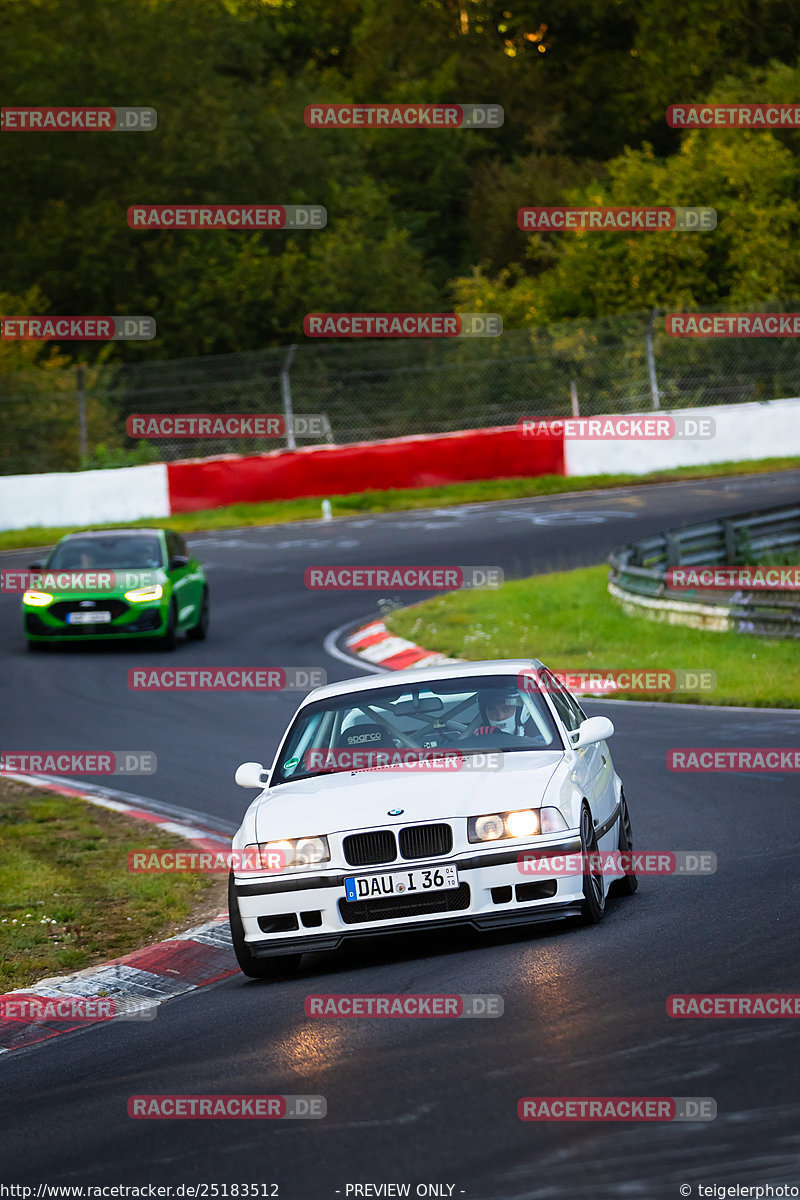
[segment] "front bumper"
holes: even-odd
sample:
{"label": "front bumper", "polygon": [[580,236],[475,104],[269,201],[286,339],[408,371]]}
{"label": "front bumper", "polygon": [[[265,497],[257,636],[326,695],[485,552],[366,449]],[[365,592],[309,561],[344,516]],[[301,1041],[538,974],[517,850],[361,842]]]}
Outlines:
{"label": "front bumper", "polygon": [[408,897],[348,902],[345,898],[345,877],[375,874],[395,867],[334,868],[308,876],[240,876],[235,879],[235,891],[249,951],[255,957],[336,949],[349,940],[411,930],[424,931],[456,926],[487,929],[580,916],[583,895],[581,875],[547,879],[520,871],[519,854],[554,855],[579,853],[581,840],[576,832],[548,845],[516,844],[513,849],[472,851],[414,863],[414,869],[435,869],[447,863],[457,866],[460,888],[421,894],[411,913]]}
{"label": "front bumper", "polygon": [[24,609],[24,625],[26,637],[33,641],[47,641],[52,640],[81,642],[87,639],[96,640],[113,639],[123,637],[152,637],[165,633],[169,611],[159,606],[140,607],[127,606],[127,611],[109,622],[80,625],[73,625],[49,616],[45,618],[41,615],[45,610]]}

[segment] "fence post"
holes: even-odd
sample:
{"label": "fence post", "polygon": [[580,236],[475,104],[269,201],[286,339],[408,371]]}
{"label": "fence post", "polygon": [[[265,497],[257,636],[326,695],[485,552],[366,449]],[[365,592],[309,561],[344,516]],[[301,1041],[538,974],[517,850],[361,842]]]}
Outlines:
{"label": "fence post", "polygon": [[722,524],[724,533],[725,553],[725,560],[727,564],[735,564],[737,560],[737,542],[735,526],[733,520],[723,520]]}
{"label": "fence post", "polygon": [[79,461],[83,462],[88,455],[88,446],[85,389],[85,364],[79,364],[76,371],[77,377],[77,388],[79,431]]}
{"label": "fence post", "polygon": [[570,383],[571,402],[572,408],[572,414],[575,419],[580,417],[578,396],[576,383],[573,379]]}
{"label": "fence post", "polygon": [[322,415],[324,423],[326,443],[330,444],[334,444],[334,439],[331,424],[327,412],[323,412]]}
{"label": "fence post", "polygon": [[286,425],[286,435],[287,449],[296,450],[296,444],[293,423],[293,415],[289,373],[297,345],[292,344],[289,348],[280,373],[284,413]]}
{"label": "fence post", "polygon": [[653,331],[656,318],[658,314],[658,310],[654,308],[651,312],[650,320],[646,332],[646,339],[647,361],[650,385],[652,408],[657,410],[660,406],[660,401],[654,356],[653,343]]}

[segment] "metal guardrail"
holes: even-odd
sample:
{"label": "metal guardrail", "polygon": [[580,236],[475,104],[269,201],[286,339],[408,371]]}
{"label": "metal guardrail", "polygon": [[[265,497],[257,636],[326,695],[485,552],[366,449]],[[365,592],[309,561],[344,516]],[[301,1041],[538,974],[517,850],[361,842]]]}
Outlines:
{"label": "metal guardrail", "polygon": [[800,594],[772,591],[740,591],[718,592],[669,588],[665,574],[670,567],[683,566],[755,565],[767,558],[800,552],[800,505],[761,510],[668,530],[616,549],[609,557],[609,591],[629,609],[637,609],[659,619],[706,628],[724,629],[775,637],[800,637]]}

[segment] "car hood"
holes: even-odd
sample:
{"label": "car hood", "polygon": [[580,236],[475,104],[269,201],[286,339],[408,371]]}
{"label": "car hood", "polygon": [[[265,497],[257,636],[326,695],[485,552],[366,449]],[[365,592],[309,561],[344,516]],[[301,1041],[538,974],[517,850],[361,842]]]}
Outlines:
{"label": "car hood", "polygon": [[[251,814],[255,822],[255,836],[259,842],[453,818],[538,806],[557,767],[564,757],[562,750],[519,752],[505,753],[501,770],[447,769],[392,767],[324,775],[268,788],[254,803]],[[393,809],[403,810],[399,815],[389,815]]]}

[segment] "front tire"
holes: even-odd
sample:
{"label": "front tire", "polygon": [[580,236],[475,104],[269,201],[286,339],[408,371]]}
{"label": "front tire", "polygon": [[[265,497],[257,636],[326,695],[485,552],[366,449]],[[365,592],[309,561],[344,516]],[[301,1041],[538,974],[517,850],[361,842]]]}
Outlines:
{"label": "front tire", "polygon": [[584,899],[582,907],[582,920],[587,924],[598,924],[605,916],[605,904],[606,900],[604,879],[601,870],[593,871],[590,863],[585,856],[595,855],[599,853],[594,826],[588,805],[584,804],[581,813],[580,836],[582,860],[586,865],[583,877],[583,889]]}
{"label": "front tire", "polygon": [[187,631],[187,638],[191,640],[198,641],[206,640],[209,626],[209,600],[208,589],[204,587],[201,603],[200,612],[197,624],[192,628]]}
{"label": "front tire", "polygon": [[[624,793],[621,793],[620,806],[618,848],[621,853],[627,853],[633,851],[632,827]],[[632,895],[638,890],[638,879],[635,873],[627,874],[622,878],[614,881],[609,891],[616,896]]]}
{"label": "front tire", "polygon": [[170,652],[174,650],[176,645],[177,614],[174,600],[170,600],[170,604],[166,630],[162,636],[158,639],[160,649],[166,652]]}
{"label": "front tire", "polygon": [[269,979],[291,974],[299,967],[302,955],[298,954],[294,955],[278,956],[271,958],[255,958],[247,946],[244,935],[244,931],[235,890],[234,877],[232,872],[229,877],[228,900],[230,925],[234,950],[239,967],[246,976],[256,979]]}

